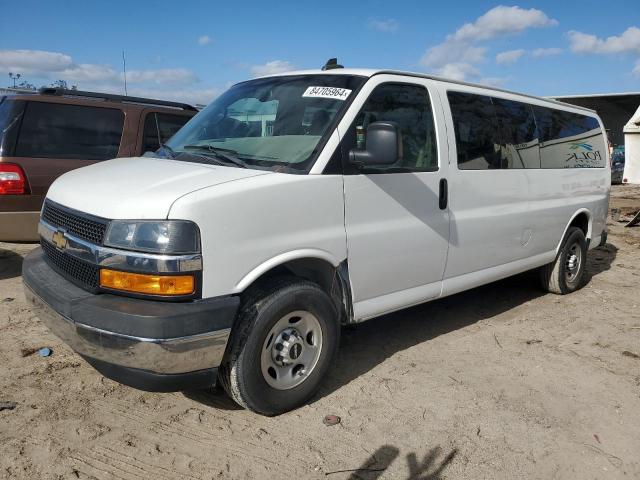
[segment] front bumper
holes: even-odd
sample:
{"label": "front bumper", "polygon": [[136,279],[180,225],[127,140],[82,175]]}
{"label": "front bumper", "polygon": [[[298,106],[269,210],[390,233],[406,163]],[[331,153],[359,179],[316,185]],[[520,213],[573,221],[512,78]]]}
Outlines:
{"label": "front bumper", "polygon": [[154,391],[174,391],[209,386],[215,383],[216,371],[222,360],[231,328],[239,305],[239,298],[234,296],[179,303],[142,300],[107,294],[92,294],[64,279],[46,263],[41,249],[37,248],[24,258],[23,277],[26,298],[31,304],[37,316],[47,325],[49,329],[107,377],[140,389]]}

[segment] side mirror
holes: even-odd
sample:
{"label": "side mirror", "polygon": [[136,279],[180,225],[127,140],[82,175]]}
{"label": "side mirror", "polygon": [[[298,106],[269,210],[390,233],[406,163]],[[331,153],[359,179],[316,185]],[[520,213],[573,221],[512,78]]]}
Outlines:
{"label": "side mirror", "polygon": [[349,162],[358,167],[369,166],[379,166],[390,165],[396,162],[402,157],[402,147],[401,134],[396,122],[380,121],[371,123],[368,127],[366,133],[366,150],[359,150],[351,149],[349,156]]}

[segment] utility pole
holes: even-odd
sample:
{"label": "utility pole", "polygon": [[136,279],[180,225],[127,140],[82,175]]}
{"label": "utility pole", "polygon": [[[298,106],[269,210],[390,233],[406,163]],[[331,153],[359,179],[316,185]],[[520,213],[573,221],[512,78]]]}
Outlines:
{"label": "utility pole", "polygon": [[127,96],[128,95],[127,90],[126,68],[126,62],[125,53],[123,49],[122,54],[123,68],[124,84],[125,96]]}

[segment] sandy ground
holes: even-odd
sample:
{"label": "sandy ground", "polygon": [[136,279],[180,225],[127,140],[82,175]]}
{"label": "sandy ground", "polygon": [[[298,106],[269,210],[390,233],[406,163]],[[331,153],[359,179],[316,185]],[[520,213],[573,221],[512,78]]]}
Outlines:
{"label": "sandy ground", "polygon": [[[590,280],[584,289],[569,296],[542,295],[532,274],[525,274],[345,330],[338,363],[319,395],[308,406],[276,418],[265,418],[237,408],[219,392],[157,394],[141,392],[106,380],[45,329],[25,304],[20,277],[21,257],[34,246],[0,243],[0,401],[16,401],[16,409],[0,411],[0,477],[15,479],[109,479],[322,478],[333,479],[540,478],[593,479],[640,478],[640,228],[626,229],[611,219],[609,244],[590,253],[588,265]],[[640,207],[640,188],[615,187],[611,206],[621,208],[623,215]],[[53,356],[22,355],[21,350],[50,345]],[[328,414],[340,415],[342,423],[326,427],[321,420]]]}

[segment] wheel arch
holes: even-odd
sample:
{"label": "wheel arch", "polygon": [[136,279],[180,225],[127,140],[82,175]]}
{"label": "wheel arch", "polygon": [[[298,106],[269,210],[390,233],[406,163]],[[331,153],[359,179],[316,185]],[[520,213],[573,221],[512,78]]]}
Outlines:
{"label": "wheel arch", "polygon": [[592,234],[592,225],[593,221],[591,212],[585,208],[581,208],[575,212],[567,224],[556,248],[556,254],[559,252],[565,238],[570,227],[577,227],[582,230],[587,240],[587,245],[589,244]]}
{"label": "wheel arch", "polygon": [[271,278],[288,274],[317,283],[333,300],[340,314],[340,323],[351,323],[353,318],[353,307],[347,263],[346,259],[338,260],[333,257],[326,251],[313,249],[306,249],[283,253],[270,259],[257,266],[237,283],[234,289],[236,293],[243,293],[255,285],[267,281]]}

